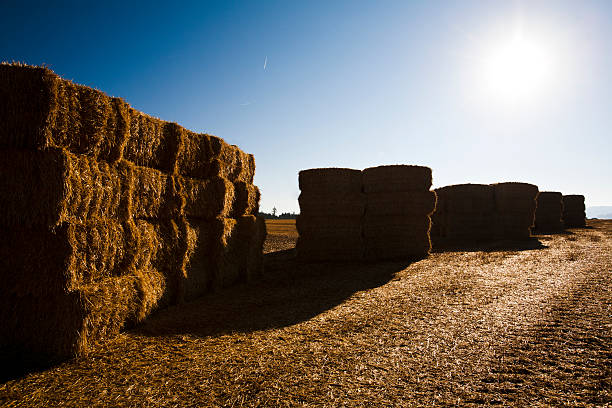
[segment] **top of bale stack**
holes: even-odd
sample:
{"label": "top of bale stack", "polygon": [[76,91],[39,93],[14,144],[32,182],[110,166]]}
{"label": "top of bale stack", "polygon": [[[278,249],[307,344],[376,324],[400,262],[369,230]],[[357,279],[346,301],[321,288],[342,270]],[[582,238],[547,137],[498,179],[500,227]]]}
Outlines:
{"label": "top of bale stack", "polygon": [[359,170],[344,168],[315,168],[300,171],[298,175],[298,181],[300,190],[304,192],[329,193],[359,193],[362,189],[362,172]]}
{"label": "top of bale stack", "polygon": [[495,208],[494,193],[494,189],[492,185],[478,184],[469,184],[461,184],[445,186],[437,189],[435,191],[439,199],[438,211],[447,211],[461,213],[482,213],[493,212]]}
{"label": "top of bale stack", "polygon": [[415,191],[426,191],[430,189],[432,184],[432,172],[429,167],[410,165],[387,165],[374,167],[363,169],[363,187],[365,193],[384,192]]}
{"label": "top of bale stack", "polygon": [[495,198],[497,210],[504,213],[534,213],[537,205],[536,200],[538,193],[538,187],[532,184],[520,182],[505,182],[492,184],[495,192]]}
{"label": "top of bale stack", "polygon": [[243,152],[236,146],[227,144],[223,139],[214,136],[192,132],[176,124],[151,117],[132,108],[120,98],[110,97],[101,91],[77,84],[61,78],[48,68],[16,64],[0,63],[0,70],[0,121],[0,148],[43,150],[54,147],[63,148],[69,151],[112,163],[125,159],[137,165],[196,178],[222,176],[231,180],[252,183],[255,166],[253,157]]}

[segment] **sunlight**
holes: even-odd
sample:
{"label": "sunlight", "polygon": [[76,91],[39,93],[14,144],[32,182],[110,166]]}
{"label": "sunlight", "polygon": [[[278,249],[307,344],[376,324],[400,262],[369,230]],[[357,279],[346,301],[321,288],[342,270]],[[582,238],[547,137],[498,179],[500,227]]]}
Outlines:
{"label": "sunlight", "polygon": [[520,102],[541,95],[550,85],[554,78],[554,66],[550,50],[534,41],[525,39],[520,35],[515,35],[513,39],[504,44],[500,44],[492,49],[484,60],[484,85],[488,94],[504,101],[513,102]]}

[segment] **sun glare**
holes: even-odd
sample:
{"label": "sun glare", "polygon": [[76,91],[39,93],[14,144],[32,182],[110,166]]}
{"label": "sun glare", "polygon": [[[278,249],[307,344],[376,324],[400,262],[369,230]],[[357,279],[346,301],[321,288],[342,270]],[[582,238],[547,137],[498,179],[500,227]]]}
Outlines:
{"label": "sun glare", "polygon": [[496,97],[509,102],[519,102],[539,96],[549,86],[554,74],[551,52],[542,45],[517,35],[513,39],[504,44],[499,44],[490,51],[484,62],[484,86],[489,94]]}

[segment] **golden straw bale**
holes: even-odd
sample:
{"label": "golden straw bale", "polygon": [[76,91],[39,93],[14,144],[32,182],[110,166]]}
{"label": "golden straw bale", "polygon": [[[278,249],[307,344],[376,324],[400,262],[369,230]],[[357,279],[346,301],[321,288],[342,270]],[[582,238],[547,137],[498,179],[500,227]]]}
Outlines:
{"label": "golden straw bale", "polygon": [[71,154],[62,149],[52,149],[41,151],[0,150],[0,223],[4,225],[16,225],[27,226],[37,224],[44,224],[52,227],[66,221],[81,222],[87,219],[110,218],[122,220],[129,218],[129,201],[131,182],[129,174],[119,170],[104,162],[98,162],[86,156]]}
{"label": "golden straw bale", "polygon": [[[178,206],[181,213],[186,216],[197,218],[204,218],[227,217],[233,211],[235,200],[235,192],[234,185],[226,179],[220,177],[216,177],[206,180],[195,179],[177,176],[173,178],[176,194],[179,200]],[[245,207],[244,202],[240,202],[238,206]]]}
{"label": "golden straw bale", "polygon": [[345,235],[350,236],[362,234],[362,217],[322,216],[309,216],[299,214],[296,219],[296,228],[300,236],[318,237],[327,232],[332,232],[338,236]]}
{"label": "golden straw bale", "polygon": [[259,211],[259,203],[261,195],[258,187],[243,181],[234,183],[234,201],[230,217],[235,218],[244,215],[256,215]]}
{"label": "golden straw bale", "polygon": [[406,165],[389,165],[367,168],[363,170],[363,189],[364,193],[384,192],[428,191],[431,187],[432,183],[432,173],[430,168],[422,166]]}
{"label": "golden straw bale", "polygon": [[436,193],[432,191],[410,191],[408,192],[387,192],[371,193],[367,194],[367,201],[366,214],[369,216],[379,216],[383,217],[388,216],[427,216],[433,213],[436,206]]}
{"label": "golden straw bale", "polygon": [[362,174],[360,170],[349,169],[345,168],[316,168],[299,171],[298,178],[299,187],[302,192],[326,194],[331,193],[362,193]]}
{"label": "golden straw bale", "polygon": [[129,135],[128,124],[127,105],[120,99],[110,97],[99,91],[64,80],[47,68],[3,63],[0,67],[0,98],[3,102],[3,107],[0,111],[0,147],[7,148],[44,149],[51,147],[61,147],[78,154],[84,154],[96,159],[113,162],[121,159],[123,147]]}
{"label": "golden straw bale", "polygon": [[365,214],[366,198],[363,193],[355,192],[330,192],[322,193],[309,191],[301,192],[298,198],[298,202],[300,206],[300,214],[304,216],[325,216],[332,217],[336,216],[347,217],[360,217]]}

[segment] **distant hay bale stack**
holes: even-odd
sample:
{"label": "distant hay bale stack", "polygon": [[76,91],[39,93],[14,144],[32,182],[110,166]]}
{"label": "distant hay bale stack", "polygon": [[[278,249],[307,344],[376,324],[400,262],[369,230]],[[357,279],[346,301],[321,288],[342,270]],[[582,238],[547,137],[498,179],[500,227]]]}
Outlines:
{"label": "distant hay bale stack", "polygon": [[563,195],[563,220],[565,227],[571,228],[576,227],[582,227],[586,226],[585,199],[584,195]]}
{"label": "distant hay bale stack", "polygon": [[363,234],[365,242],[365,259],[372,260],[410,259],[427,256],[431,248],[430,233],[431,222],[430,217],[436,206],[436,192],[429,191],[432,180],[431,169],[427,167],[408,165],[392,165],[368,168],[363,171],[364,190],[366,197],[366,208],[363,224]]}
{"label": "distant hay bale stack", "polygon": [[538,194],[538,187],[532,184],[516,182],[508,182],[494,184],[496,212],[497,210],[496,233],[497,237],[505,239],[525,239],[531,237],[531,229],[534,225],[535,219],[535,213],[537,205],[536,199]]}
{"label": "distant hay bale stack", "polygon": [[438,197],[438,204],[432,218],[432,240],[434,245],[458,242],[477,242],[491,239],[495,233],[494,221],[495,215],[495,202],[494,189],[491,185],[475,184],[461,184],[443,187],[435,190]]}
{"label": "distant hay bale stack", "polygon": [[541,232],[557,232],[563,230],[563,223],[562,219],[563,213],[563,195],[559,192],[540,192],[537,197],[537,206],[535,216],[535,229]]}
{"label": "distant hay bale stack", "polygon": [[362,192],[362,171],[342,168],[320,168],[300,171],[298,177],[301,192],[299,197],[300,213],[296,221],[296,226],[299,236],[296,246],[297,254],[299,259],[306,262],[329,261],[355,261],[363,259],[364,247],[362,232],[362,220],[365,210],[365,197]]}

